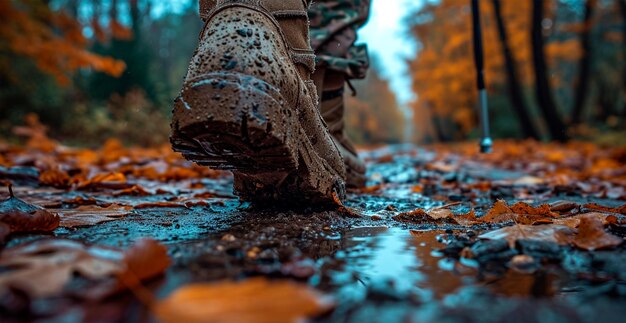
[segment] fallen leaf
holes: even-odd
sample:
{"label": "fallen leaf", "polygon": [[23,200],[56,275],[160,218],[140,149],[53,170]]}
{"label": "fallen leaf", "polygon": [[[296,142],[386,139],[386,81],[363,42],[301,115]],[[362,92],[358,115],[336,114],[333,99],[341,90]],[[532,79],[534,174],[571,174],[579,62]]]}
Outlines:
{"label": "fallen leaf", "polygon": [[550,204],[550,209],[552,212],[563,213],[571,211],[580,207],[580,204],[576,203],[577,202],[565,201],[557,201]]}
{"label": "fallen leaf", "polygon": [[133,186],[113,193],[112,195],[115,196],[148,196],[155,195],[155,192],[150,191],[138,185],[133,185]]}
{"label": "fallen leaf", "polygon": [[430,211],[426,213],[432,218],[436,220],[452,218],[454,217],[453,213],[451,210],[443,208],[438,208],[436,209],[430,210]]}
{"label": "fallen leaf", "polygon": [[96,299],[108,296],[115,292],[128,287],[123,279],[131,275],[139,281],[154,277],[158,272],[162,273],[169,264],[165,248],[156,242],[149,240],[138,241],[136,245],[126,252],[114,248],[98,246],[90,246],[76,241],[61,239],[51,239],[31,242],[5,250],[0,257],[0,289],[16,288],[25,292],[32,297],[41,298],[63,295],[66,287],[74,277],[78,275],[94,284],[92,288],[81,290],[81,296]]}
{"label": "fallen leaf", "polygon": [[87,190],[110,189],[124,189],[134,186],[131,184],[127,183],[127,178],[121,173],[112,172],[114,173],[106,173],[98,174],[86,180],[77,180],[78,183],[76,187],[77,190]]}
{"label": "fallen leaf", "polygon": [[65,286],[71,279],[73,274],[76,273],[88,279],[96,280],[111,276],[123,270],[124,266],[122,262],[123,257],[122,253],[112,249],[94,246],[90,247],[71,240],[44,240],[19,246],[5,250],[0,258],[0,266],[9,269],[0,273],[0,285],[3,289],[10,287],[17,288],[26,292],[33,297],[47,297],[60,294]]}
{"label": "fallen leaf", "polygon": [[60,226],[70,228],[87,226],[91,226],[106,222],[113,221],[131,214],[132,207],[118,204],[112,204],[107,207],[102,207],[94,205],[86,205],[73,209],[51,209],[50,211],[59,215],[60,219]]}
{"label": "fallen leaf", "polygon": [[213,322],[264,322],[299,322],[322,314],[332,309],[334,305],[329,299],[305,285],[298,284],[288,281],[272,281],[262,278],[256,278],[241,282],[225,282],[213,284],[197,284],[185,286],[157,304],[155,310],[157,317],[164,322],[205,322],[209,319]]}
{"label": "fallen leaf", "polygon": [[578,228],[581,222],[581,219],[587,217],[594,217],[600,220],[605,225],[611,224],[617,222],[617,218],[615,216],[596,212],[586,213],[568,217],[556,219],[552,221],[555,224],[567,226],[571,228]]}
{"label": "fallen leaf", "polygon": [[480,239],[493,240],[499,240],[503,239],[507,240],[512,249],[515,245],[516,241],[521,239],[547,241],[562,244],[567,244],[571,241],[567,237],[573,237],[575,230],[565,226],[549,224],[545,225],[516,225],[502,228],[484,233],[479,236]]}
{"label": "fallen leaf", "polygon": [[81,206],[90,205],[97,205],[102,207],[106,207],[111,205],[111,203],[106,202],[98,200],[93,197],[91,197],[85,198],[81,196],[74,197],[76,198],[61,201],[63,202],[62,203],[62,204],[75,205]]}
{"label": "fallen leaf", "polygon": [[9,233],[26,232],[50,232],[57,228],[60,220],[58,216],[34,205],[28,203],[14,196],[11,186],[9,187],[10,197],[0,203],[0,223],[4,225],[2,230],[5,239],[7,235],[7,227]]}
{"label": "fallen leaf", "polygon": [[485,216],[481,217],[480,221],[488,223],[502,223],[512,221],[518,224],[524,224],[528,225],[535,224],[543,224],[552,223],[552,218],[559,215],[550,210],[550,206],[545,204],[537,207],[534,207],[526,203],[519,202],[511,206],[509,206],[505,200],[498,200]]}
{"label": "fallen leaf", "polygon": [[618,237],[606,232],[604,229],[604,225],[602,221],[593,215],[588,215],[580,219],[579,231],[573,242],[578,247],[582,249],[593,251],[593,250],[606,249],[618,246],[624,242],[624,239]]}
{"label": "fallen leaf", "polygon": [[526,203],[518,202],[511,206],[510,208],[514,213],[522,215],[537,215],[549,217],[555,217],[559,215],[551,211],[550,205],[544,204],[537,207],[532,206]]}
{"label": "fallen leaf", "polygon": [[50,169],[52,170],[47,170],[41,173],[39,177],[39,182],[43,185],[50,186],[58,188],[66,188],[70,186],[70,176],[65,172],[61,170],[55,169]]}
{"label": "fallen leaf", "polygon": [[353,209],[345,206],[338,196],[334,191],[332,195],[334,202],[338,207],[337,211],[342,214],[349,217],[354,218],[359,218],[362,216]]}
{"label": "fallen leaf", "polygon": [[583,204],[583,208],[604,212],[614,213],[619,214],[626,215],[626,204],[616,208],[603,206],[596,203],[589,203],[584,205]]}
{"label": "fallen leaf", "polygon": [[167,248],[153,239],[144,239],[135,244],[123,254],[123,262],[125,266],[123,270],[116,275],[117,280],[116,284],[103,284],[95,287],[86,292],[85,296],[93,300],[103,299],[123,290],[130,289],[134,289],[138,286],[140,286],[142,281],[150,280],[164,273],[170,265],[171,261],[167,253]]}
{"label": "fallen leaf", "polygon": [[545,183],[545,179],[532,176],[525,176],[514,181],[512,185],[519,186],[531,186],[540,185]]}
{"label": "fallen leaf", "polygon": [[480,218],[481,221],[486,222],[495,223],[511,221],[512,220],[511,215],[514,213],[508,205],[505,200],[498,200],[488,212],[487,214]]}

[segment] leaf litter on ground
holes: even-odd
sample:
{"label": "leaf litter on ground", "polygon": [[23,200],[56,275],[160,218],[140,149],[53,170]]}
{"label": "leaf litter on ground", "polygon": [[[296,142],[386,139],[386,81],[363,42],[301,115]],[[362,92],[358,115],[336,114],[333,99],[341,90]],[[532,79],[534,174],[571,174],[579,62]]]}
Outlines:
{"label": "leaf litter on ground", "polygon": [[[126,252],[115,248],[92,245],[88,245],[78,241],[59,239],[44,239],[5,249],[0,255],[0,290],[10,289],[22,291],[34,298],[42,298],[67,295],[69,292],[72,296],[87,299],[100,300],[122,290],[133,288],[140,282],[153,278],[161,274],[169,267],[170,261],[165,247],[155,241],[146,239],[139,241]],[[81,288],[77,290],[71,290],[70,285],[72,280],[76,279],[76,275],[90,282],[89,288]]]}

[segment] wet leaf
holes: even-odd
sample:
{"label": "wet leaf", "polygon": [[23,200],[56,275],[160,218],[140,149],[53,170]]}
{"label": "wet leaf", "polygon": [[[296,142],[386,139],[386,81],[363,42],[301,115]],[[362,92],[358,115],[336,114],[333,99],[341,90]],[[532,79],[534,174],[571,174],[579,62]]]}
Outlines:
{"label": "wet leaf", "polygon": [[505,222],[510,221],[512,217],[513,211],[504,200],[498,200],[488,212],[485,216],[481,217],[480,220],[484,222]]}
{"label": "wet leaf", "polygon": [[113,172],[111,173],[106,173],[98,174],[86,180],[79,179],[76,188],[78,190],[87,190],[110,189],[124,189],[134,186],[127,183],[126,176],[121,173]]}
{"label": "wet leaf", "polygon": [[587,250],[595,250],[611,248],[618,246],[624,242],[624,240],[605,231],[603,222],[597,217],[592,215],[588,215],[580,218],[579,232],[573,242],[577,247]]}
{"label": "wet leaf", "polygon": [[594,213],[586,213],[564,218],[554,219],[554,223],[559,225],[563,225],[567,226],[571,228],[578,228],[580,225],[582,219],[588,217],[594,217],[598,219],[605,225],[617,223],[617,218],[614,216],[602,213],[592,212]]}
{"label": "wet leaf", "polygon": [[60,188],[66,188],[70,186],[70,176],[65,172],[61,170],[54,169],[44,171],[40,174],[39,179],[40,184]]}
{"label": "wet leaf", "polygon": [[113,204],[106,207],[102,207],[95,205],[86,205],[73,209],[56,209],[50,211],[57,213],[60,217],[60,226],[70,228],[96,225],[102,223],[116,220],[124,217],[132,213],[132,207],[117,204]]}
{"label": "wet leaf", "polygon": [[549,225],[517,225],[506,227],[481,234],[478,238],[490,240],[507,240],[511,248],[515,247],[515,242],[520,239],[529,240],[536,240],[552,242],[560,244],[568,244],[575,233],[575,230],[565,226],[555,225],[547,224]]}
{"label": "wet leaf", "polygon": [[333,308],[333,303],[326,297],[306,286],[287,281],[271,281],[261,278],[257,278],[241,282],[225,282],[213,284],[198,284],[186,286],[176,291],[166,299],[158,303],[156,307],[156,315],[162,322],[206,322],[209,317],[211,322],[299,322],[322,314]]}
{"label": "wet leaf", "polygon": [[544,204],[537,207],[534,207],[526,203],[518,202],[510,207],[513,212],[520,215],[536,215],[550,217],[554,217],[559,215],[551,211],[550,205]]}
{"label": "wet leaf", "polygon": [[68,284],[74,279],[74,275],[78,275],[94,284],[93,288],[80,291],[81,296],[96,299],[107,296],[121,289],[128,287],[123,280],[132,275],[138,281],[145,280],[163,272],[169,263],[164,247],[153,241],[147,240],[139,242],[126,253],[114,248],[97,246],[90,246],[76,241],[59,239],[52,239],[32,242],[5,250],[0,257],[0,289],[13,288],[25,291],[32,297],[46,297],[59,296],[63,294]]}
{"label": "wet leaf", "polygon": [[78,242],[67,240],[45,240],[8,249],[3,252],[0,258],[0,266],[7,269],[0,274],[0,287],[5,288],[11,287],[26,291],[30,295],[34,297],[47,297],[60,294],[67,283],[71,280],[74,272],[86,278],[96,280],[115,275],[123,270],[122,253],[108,248],[86,246]]}
{"label": "wet leaf", "polygon": [[7,235],[11,233],[26,232],[50,232],[57,228],[60,220],[58,216],[34,205],[28,203],[14,196],[12,191],[10,191],[11,197],[1,202],[0,203],[0,224],[3,224],[2,234],[0,238],[3,242]]}
{"label": "wet leaf", "polygon": [[614,213],[619,214],[626,215],[626,204],[621,206],[622,207],[614,207],[616,208],[603,206],[595,203],[590,203],[583,205],[583,208],[604,212]]}
{"label": "wet leaf", "polygon": [[563,213],[571,211],[575,209],[580,208],[580,204],[576,203],[577,202],[565,201],[556,201],[558,202],[551,203],[550,206],[550,210],[553,212],[559,213]]}
{"label": "wet leaf", "polygon": [[85,297],[96,300],[103,299],[120,291],[128,289],[133,289],[140,285],[142,281],[150,280],[163,274],[172,263],[167,253],[167,248],[158,242],[150,239],[145,239],[139,241],[129,249],[123,253],[123,257],[124,269],[116,274],[116,282],[113,284],[102,284],[90,289],[85,293]]}

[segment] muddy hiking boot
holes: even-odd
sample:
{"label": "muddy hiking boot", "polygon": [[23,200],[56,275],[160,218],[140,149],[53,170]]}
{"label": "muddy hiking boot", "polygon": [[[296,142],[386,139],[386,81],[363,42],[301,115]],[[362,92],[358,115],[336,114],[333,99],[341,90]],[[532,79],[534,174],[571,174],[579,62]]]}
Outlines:
{"label": "muddy hiking boot", "polygon": [[235,193],[243,200],[266,204],[276,201],[289,202],[332,202],[335,195],[341,199],[345,197],[345,166],[339,150],[319,112],[317,91],[311,77],[315,67],[315,57],[309,43],[307,10],[308,0],[213,0],[201,2],[201,14],[205,22],[198,47],[192,59],[181,92],[174,105],[171,140],[174,150],[182,153],[184,157],[199,164],[218,169],[233,171]]}
{"label": "muddy hiking boot", "polygon": [[320,109],[323,118],[327,124],[330,132],[338,147],[346,165],[346,183],[349,188],[360,188],[366,185],[366,167],[363,161],[359,157],[354,145],[345,133],[345,86],[347,82],[345,74],[337,71],[329,70],[325,68],[319,68],[314,73],[313,78],[316,84],[318,91],[318,95],[321,99]]}

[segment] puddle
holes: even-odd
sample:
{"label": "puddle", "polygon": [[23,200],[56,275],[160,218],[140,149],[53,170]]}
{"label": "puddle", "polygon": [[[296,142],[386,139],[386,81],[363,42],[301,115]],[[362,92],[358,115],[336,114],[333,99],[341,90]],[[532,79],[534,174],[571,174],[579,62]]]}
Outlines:
{"label": "puddle", "polygon": [[537,275],[516,273],[510,270],[500,277],[487,277],[479,274],[478,268],[467,266],[456,260],[437,254],[435,250],[444,246],[436,237],[444,232],[437,231],[411,232],[405,229],[381,227],[364,227],[351,230],[343,235],[343,248],[334,257],[341,263],[335,268],[331,268],[331,281],[327,283],[339,290],[338,296],[343,300],[359,301],[369,296],[372,292],[390,294],[386,296],[405,298],[409,295],[417,295],[421,300],[430,299],[440,300],[459,291],[460,288],[471,286],[483,287],[498,295],[509,296],[531,296],[538,283],[545,283],[546,276],[537,277]]}

